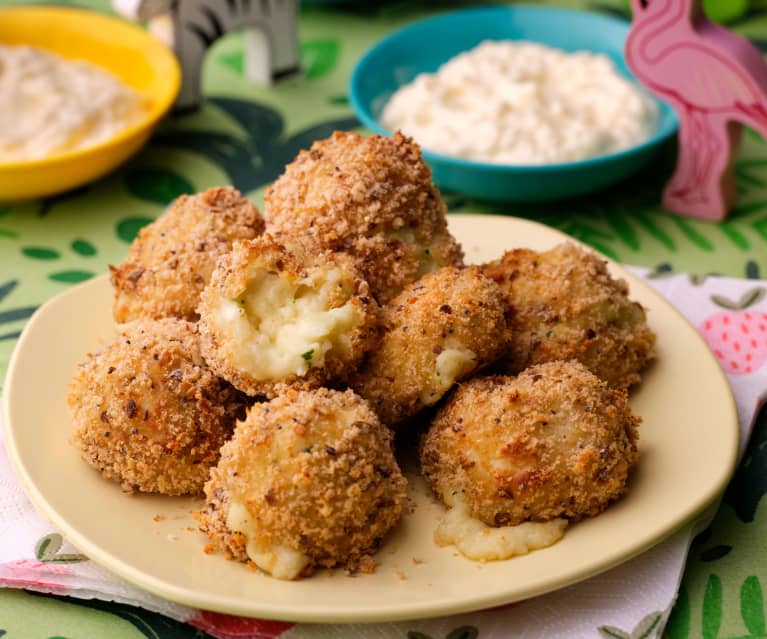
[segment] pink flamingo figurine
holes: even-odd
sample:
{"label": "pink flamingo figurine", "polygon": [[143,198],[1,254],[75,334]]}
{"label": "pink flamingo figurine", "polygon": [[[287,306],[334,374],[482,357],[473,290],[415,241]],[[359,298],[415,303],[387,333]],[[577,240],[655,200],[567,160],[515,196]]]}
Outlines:
{"label": "pink flamingo figurine", "polygon": [[744,38],[709,21],[703,13],[700,0],[631,0],[634,17],[625,52],[628,65],[643,84],[658,97],[671,105],[679,116],[679,154],[675,172],[664,190],[663,206],[674,212],[713,221],[723,220],[735,201],[735,181],[732,164],[740,140],[741,124],[749,125],[767,139],[767,65],[758,50]]}

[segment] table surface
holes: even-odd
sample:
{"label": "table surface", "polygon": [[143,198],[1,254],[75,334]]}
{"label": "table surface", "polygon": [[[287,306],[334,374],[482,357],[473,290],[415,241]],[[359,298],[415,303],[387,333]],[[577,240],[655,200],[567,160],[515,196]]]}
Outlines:
{"label": "table surface", "polygon": [[[304,76],[266,89],[250,85],[243,76],[243,37],[236,33],[215,44],[206,61],[204,77],[205,106],[199,112],[169,119],[145,149],[119,171],[87,187],[52,199],[0,207],[0,379],[24,323],[37,306],[65,288],[105,271],[107,264],[119,262],[139,228],[153,219],[177,195],[221,184],[233,184],[260,204],[265,187],[273,181],[299,149],[337,129],[350,129],[358,126],[346,99],[346,83],[353,65],[363,51],[381,37],[404,24],[435,10],[433,2],[348,3],[331,8],[314,3],[302,9],[300,23],[301,55]],[[675,150],[670,144],[651,167],[610,190],[576,200],[548,205],[486,205],[450,192],[443,194],[452,212],[511,214],[540,221],[562,230],[621,262],[697,274],[715,273],[758,279],[767,275],[767,144],[748,130],[736,163],[739,204],[726,223],[712,224],[675,217],[659,209],[660,190],[673,165]],[[735,476],[714,523],[693,543],[680,593],[665,636],[673,639],[702,636],[706,639],[765,636],[765,611],[761,580],[767,578],[767,514],[757,509],[767,474],[767,413],[762,413],[746,457]],[[8,590],[0,592],[0,633],[13,637],[200,637],[202,632],[145,611],[103,602],[83,602]],[[743,10],[728,24],[767,52],[767,0],[710,0],[710,4]],[[625,0],[562,0],[548,4],[572,6],[627,16]],[[105,0],[84,0],[67,3],[108,11]],[[272,127],[268,136],[262,135],[265,121]],[[456,1],[439,9],[460,7]]]}

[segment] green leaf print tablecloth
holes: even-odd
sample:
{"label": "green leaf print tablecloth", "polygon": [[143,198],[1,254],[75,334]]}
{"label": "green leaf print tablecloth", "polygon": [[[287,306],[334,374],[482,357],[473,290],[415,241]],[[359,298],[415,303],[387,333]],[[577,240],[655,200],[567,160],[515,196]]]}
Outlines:
{"label": "green leaf print tablecloth", "polygon": [[[0,207],[0,379],[25,321],[41,303],[72,285],[104,271],[109,263],[119,262],[139,228],[156,217],[176,195],[231,182],[260,205],[264,189],[300,149],[335,130],[358,127],[346,98],[346,82],[358,56],[380,37],[412,20],[447,6],[392,2],[304,7],[300,19],[301,58],[305,76],[266,89],[250,85],[243,77],[242,35],[234,34],[217,43],[207,58],[204,75],[205,106],[197,113],[168,119],[147,148],[117,172],[83,189],[47,200]],[[652,167],[609,191],[557,205],[487,205],[445,192],[450,211],[510,214],[535,219],[560,229],[620,261],[662,271],[685,271],[699,275],[714,273],[757,279],[767,275],[767,143],[748,131],[736,164],[739,186],[739,205],[727,222],[717,225],[670,216],[659,209],[660,189],[673,164],[674,149],[671,144]],[[678,601],[665,632],[670,639],[703,638],[767,637],[763,588],[767,586],[767,514],[758,508],[761,495],[767,488],[767,414],[763,414],[755,429],[750,448],[711,527],[698,537],[692,548]],[[0,590],[0,637],[195,637],[203,632],[147,612],[116,604],[92,603]],[[713,0],[706,5],[729,16],[731,26],[767,51],[767,2]],[[625,15],[625,4],[619,0],[552,2]],[[84,0],[66,3],[109,11],[105,0]]]}

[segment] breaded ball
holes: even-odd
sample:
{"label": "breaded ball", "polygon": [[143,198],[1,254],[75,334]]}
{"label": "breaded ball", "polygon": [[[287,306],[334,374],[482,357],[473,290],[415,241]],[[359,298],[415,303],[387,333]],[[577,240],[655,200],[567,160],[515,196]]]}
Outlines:
{"label": "breaded ball", "polygon": [[615,388],[626,388],[641,381],[640,372],[654,356],[655,334],[647,325],[645,311],[640,304],[629,299],[627,282],[611,278],[604,261],[594,254],[566,242],[544,253],[521,249],[506,252],[502,258],[483,267],[483,272],[499,284],[511,311],[512,345],[509,356],[503,363],[505,372],[516,373],[531,365],[550,361],[576,359]]}
{"label": "breaded ball", "polygon": [[423,440],[420,451],[421,467],[427,482],[444,503],[452,507],[457,501],[468,505],[472,516],[491,526],[513,525],[526,521],[547,521],[561,516],[574,520],[599,514],[614,500],[624,494],[630,469],[638,461],[637,430],[640,420],[632,414],[626,399],[626,391],[612,389],[576,361],[546,363],[529,368],[516,377],[492,376],[473,379],[460,386],[440,410]]}
{"label": "breaded ball", "polygon": [[499,288],[475,267],[463,269],[445,267],[408,286],[398,296],[382,309],[383,336],[379,345],[374,349],[350,384],[363,397],[369,401],[383,422],[391,426],[406,419],[425,407],[436,403],[455,383],[491,363],[504,352],[510,340],[502,297]]}
{"label": "breaded ball", "polygon": [[448,231],[445,217],[446,207],[431,179],[431,172],[423,160],[418,146],[409,138],[397,133],[391,138],[375,135],[366,137],[350,132],[336,132],[328,139],[315,142],[309,151],[302,151],[264,196],[268,232],[304,242],[309,248],[348,252],[356,258],[375,298],[383,304],[399,293],[405,285],[442,266],[462,266],[462,249]]}
{"label": "breaded ball", "polygon": [[220,446],[231,436],[236,418],[244,416],[245,408],[242,395],[210,371],[203,360],[195,326],[183,320],[164,319],[159,321],[144,320],[124,324],[116,340],[99,352],[90,355],[78,368],[71,385],[68,400],[76,427],[74,442],[79,448],[84,459],[108,479],[120,482],[124,490],[164,493],[168,495],[201,494],[210,467],[218,463]]}
{"label": "breaded ball", "polygon": [[382,425],[366,402],[350,391],[343,392],[326,389],[299,391],[291,389],[268,403],[253,405],[244,421],[238,423],[233,438],[223,447],[221,460],[205,487],[207,506],[198,516],[203,530],[234,559],[254,564],[274,577],[289,579],[309,575],[317,566],[332,567],[339,565],[352,569],[371,567],[370,554],[377,550],[385,536],[399,520],[408,485],[393,456],[391,432]]}
{"label": "breaded ball", "polygon": [[231,187],[212,188],[200,194],[179,197],[162,216],[141,230],[132,244],[124,261],[117,267],[111,267],[111,280],[115,290],[113,312],[116,322],[125,322],[137,319],[157,319],[165,317],[176,317],[193,321],[198,319],[196,312],[200,294],[210,278],[218,257],[230,251],[233,240],[256,238],[264,231],[264,222],[256,207]]}
{"label": "breaded ball", "polygon": [[261,238],[235,244],[231,252],[222,257],[208,287],[203,292],[199,309],[204,355],[212,369],[239,389],[251,395],[274,396],[287,386],[306,389],[346,378],[378,338],[377,305],[369,292],[367,283],[361,278],[352,258],[344,254],[327,252],[308,254],[288,249],[267,234]]}

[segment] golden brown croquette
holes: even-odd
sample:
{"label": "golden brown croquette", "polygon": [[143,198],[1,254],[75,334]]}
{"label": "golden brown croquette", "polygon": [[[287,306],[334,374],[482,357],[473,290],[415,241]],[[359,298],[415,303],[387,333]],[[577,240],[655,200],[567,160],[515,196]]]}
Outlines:
{"label": "golden brown croquette", "polygon": [[298,249],[290,250],[267,235],[260,238],[235,244],[231,252],[223,257],[202,295],[199,309],[204,355],[212,369],[239,389],[251,395],[274,396],[287,386],[307,389],[347,378],[378,338],[377,305],[356,268],[354,260],[345,254],[326,252],[307,254]]}
{"label": "golden brown croquette", "polygon": [[207,506],[199,515],[202,529],[235,560],[253,563],[275,577],[289,579],[310,574],[316,566],[333,567],[339,565],[354,569],[365,563],[400,517],[407,486],[392,452],[392,435],[380,422],[366,402],[350,391],[341,392],[322,388],[312,391],[288,390],[274,401],[253,405],[244,421],[238,423],[233,438],[223,447],[221,459],[205,488]]}
{"label": "golden brown croquette", "polygon": [[136,321],[123,325],[116,340],[99,352],[90,355],[78,368],[71,385],[68,400],[76,427],[74,442],[79,448],[84,459],[108,479],[120,482],[125,490],[163,493],[169,495],[200,494],[210,469],[218,461],[220,448],[232,432],[236,418],[243,416],[245,407],[242,396],[226,382],[216,377],[204,363],[195,326],[183,320],[165,319]]}
{"label": "golden brown croquette", "polygon": [[431,179],[431,172],[423,160],[418,146],[409,138],[397,133],[391,138],[375,135],[366,137],[350,132],[335,132],[330,138],[314,143],[309,151],[302,150],[264,197],[268,231],[278,237],[302,241],[311,249],[325,249],[348,252],[356,259],[377,300],[383,303],[393,298],[405,285],[442,266],[462,266],[462,249],[448,231],[445,217],[446,207]]}
{"label": "golden brown croquette", "polygon": [[256,238],[264,231],[264,222],[256,207],[233,187],[210,188],[196,195],[179,197],[162,216],[141,230],[132,244],[124,261],[118,267],[111,267],[111,280],[115,290],[113,312],[116,322],[125,322],[141,318],[153,319],[174,317],[197,321],[196,309],[200,294],[210,278],[218,257],[230,251],[233,240]]}
{"label": "golden brown croquette", "polygon": [[473,516],[492,526],[512,525],[526,521],[547,521],[561,516],[574,520],[598,514],[625,492],[629,470],[638,461],[637,430],[640,420],[631,414],[625,390],[612,389],[576,361],[546,363],[526,369],[517,377],[492,376],[473,379],[461,385],[440,410],[422,441],[420,453],[422,471],[428,483],[444,503],[452,506],[457,496],[468,506]]}
{"label": "golden brown croquette", "polygon": [[350,383],[357,393],[369,401],[383,422],[391,426],[410,417],[423,408],[434,404],[458,381],[467,377],[492,362],[504,352],[509,342],[509,334],[502,297],[499,288],[475,267],[462,269],[444,267],[407,286],[401,293],[382,309],[383,336],[380,343],[370,354],[360,370]]}
{"label": "golden brown croquette", "polygon": [[503,363],[504,372],[516,373],[531,365],[556,360],[576,359],[615,388],[625,388],[640,381],[640,372],[654,356],[655,335],[647,325],[644,307],[630,299],[627,282],[610,277],[605,260],[570,243],[564,243],[546,252],[518,249],[506,252],[501,259],[483,266],[483,272],[499,284],[511,311],[512,347]]}

